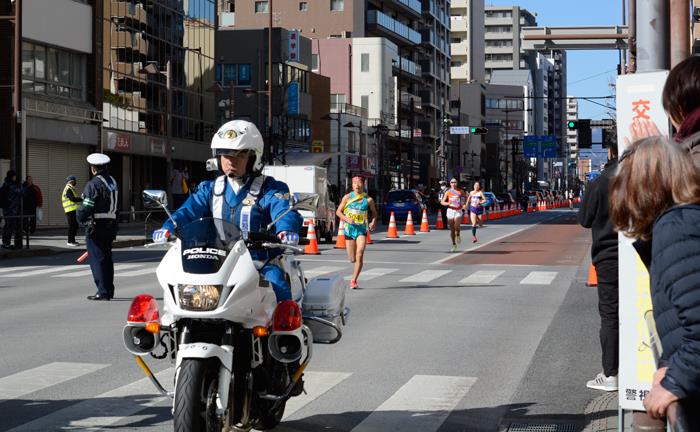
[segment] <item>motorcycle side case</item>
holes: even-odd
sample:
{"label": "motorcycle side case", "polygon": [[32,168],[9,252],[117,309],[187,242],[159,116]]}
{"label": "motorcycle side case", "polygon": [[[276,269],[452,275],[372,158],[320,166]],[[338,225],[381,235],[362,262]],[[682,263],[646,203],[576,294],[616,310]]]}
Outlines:
{"label": "motorcycle side case", "polygon": [[[302,306],[302,312],[304,316],[312,316],[324,319],[333,323],[340,327],[343,325],[343,316],[345,305],[345,299],[347,286],[340,274],[320,276],[312,279],[308,282],[304,295]],[[312,330],[314,341],[330,340],[336,337],[336,332],[327,326],[314,321],[309,320],[304,323]]]}

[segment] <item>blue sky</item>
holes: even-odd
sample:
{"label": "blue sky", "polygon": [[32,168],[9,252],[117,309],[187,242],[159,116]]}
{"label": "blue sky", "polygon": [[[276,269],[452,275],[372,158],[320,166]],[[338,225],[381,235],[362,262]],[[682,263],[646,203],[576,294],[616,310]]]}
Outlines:
{"label": "blue sky", "polygon": [[[520,6],[537,15],[537,22],[539,26],[571,26],[594,25],[622,25],[622,0],[485,0],[485,5],[508,6]],[[610,96],[614,90],[608,85],[615,82],[617,65],[619,61],[619,55],[617,51],[577,51],[571,50],[567,52],[568,96]],[[579,117],[595,119],[609,118],[605,108],[586,101],[579,100]]]}

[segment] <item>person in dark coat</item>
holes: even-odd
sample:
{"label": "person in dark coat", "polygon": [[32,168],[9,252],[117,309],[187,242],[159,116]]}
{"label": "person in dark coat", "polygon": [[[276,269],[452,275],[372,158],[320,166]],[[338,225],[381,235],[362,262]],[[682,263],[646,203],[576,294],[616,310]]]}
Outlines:
{"label": "person in dark coat", "polygon": [[608,149],[609,161],[601,175],[591,182],[578,212],[578,221],[583,227],[592,229],[592,243],[591,252],[592,262],[596,269],[598,280],[598,307],[601,320],[601,326],[599,334],[602,353],[602,360],[603,372],[599,374],[592,380],[587,382],[587,387],[607,391],[614,391],[618,389],[617,380],[619,361],[619,324],[618,307],[619,293],[618,270],[618,236],[614,229],[609,215],[608,200],[608,187],[617,167],[617,148],[611,145]]}
{"label": "person in dark coat", "polygon": [[[2,236],[2,247],[6,249],[17,249],[21,248],[22,242],[21,221],[17,216],[20,216],[22,204],[22,188],[17,180],[17,176],[15,170],[9,170],[0,191],[2,197],[3,213],[5,217],[5,224]],[[11,241],[14,236],[14,247],[11,246]]]}
{"label": "person in dark coat", "polygon": [[653,378],[652,388],[644,400],[645,409],[652,418],[664,417],[670,404],[679,400],[691,422],[689,430],[700,430],[700,175],[687,151],[661,137],[651,137],[633,143],[620,159],[619,171],[610,186],[611,215],[615,228],[629,236],[652,245],[650,259],[643,259],[649,266],[653,312],[663,351],[659,361],[659,368]]}
{"label": "person in dark coat", "polygon": [[37,207],[39,207],[39,200],[41,197],[37,193],[36,187],[33,183],[32,176],[28,176],[22,186],[23,196],[23,213],[27,218],[23,220],[24,232],[32,234],[36,231],[36,215]]}

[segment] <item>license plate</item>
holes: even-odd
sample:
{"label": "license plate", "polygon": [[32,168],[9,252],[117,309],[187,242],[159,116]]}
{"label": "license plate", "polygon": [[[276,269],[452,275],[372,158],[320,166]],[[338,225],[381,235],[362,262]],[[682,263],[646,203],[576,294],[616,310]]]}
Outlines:
{"label": "license plate", "polygon": [[398,207],[405,207],[405,203],[395,203],[395,206]]}

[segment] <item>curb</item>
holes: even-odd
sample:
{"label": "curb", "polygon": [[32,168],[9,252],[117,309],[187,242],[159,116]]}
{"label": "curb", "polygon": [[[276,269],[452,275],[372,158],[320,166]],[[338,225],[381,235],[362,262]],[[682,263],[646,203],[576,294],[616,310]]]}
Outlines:
{"label": "curb", "polygon": [[[78,248],[73,249],[39,246],[41,247],[16,250],[6,250],[0,251],[0,259],[24,258],[38,256],[48,256],[74,252],[84,249]],[[113,242],[113,249],[126,248],[136,246],[143,246],[148,242],[143,239],[126,239]]]}
{"label": "curb", "polygon": [[617,431],[618,421],[618,391],[606,393],[593,399],[587,406],[584,412],[586,426],[582,432],[598,432]]}

